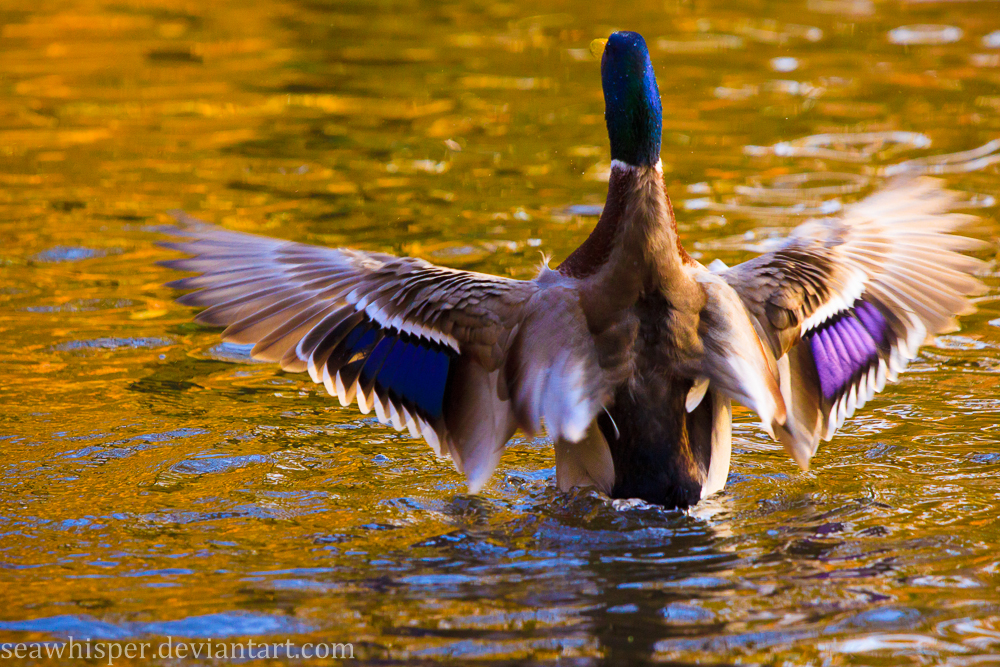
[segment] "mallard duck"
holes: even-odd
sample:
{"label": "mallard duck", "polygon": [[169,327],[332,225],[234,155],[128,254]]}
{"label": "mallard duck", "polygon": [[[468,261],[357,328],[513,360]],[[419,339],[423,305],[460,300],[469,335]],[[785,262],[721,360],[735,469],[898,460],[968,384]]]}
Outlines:
{"label": "mallard duck", "polygon": [[201,273],[169,284],[187,291],[178,302],[203,308],[196,321],[225,328],[223,340],[252,345],[252,356],[308,375],[346,406],[356,401],[361,411],[427,442],[439,456],[450,457],[474,494],[485,485],[517,428],[533,436],[545,429],[554,444],[558,488],[592,486],[613,497],[633,497],[671,507],[686,507],[724,488],[731,458],[731,400],[754,410],[764,428],[804,470],[819,445],[901,371],[928,335],[955,329],[955,315],[971,311],[967,297],[983,288],[972,275],[981,263],[960,253],[976,243],[950,233],[968,218],[947,212],[955,197],[930,180],[898,181],[833,218],[810,221],[796,228],[780,246],[738,266],[705,268],[681,247],[659,160],[662,118],[657,82],[644,39],[635,32],[614,32],[604,46],[601,69],[612,164],[606,204],[590,236],[554,270],[544,265],[531,281],[439,267],[420,259],[302,244],[222,230],[180,214],[182,241],[167,245],[191,256],[166,262],[167,267]]}

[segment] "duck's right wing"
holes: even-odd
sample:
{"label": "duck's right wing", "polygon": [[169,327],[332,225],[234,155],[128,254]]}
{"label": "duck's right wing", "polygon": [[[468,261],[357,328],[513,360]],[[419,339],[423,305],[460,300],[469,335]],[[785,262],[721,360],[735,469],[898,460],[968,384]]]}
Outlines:
{"label": "duck's right wing", "polygon": [[475,492],[487,481],[517,426],[537,434],[543,425],[554,440],[580,441],[618,382],[625,360],[602,358],[598,338],[590,332],[573,285],[557,273],[544,270],[537,280],[523,281],[436,266],[420,259],[314,246],[223,230],[177,213],[184,226],[174,233],[184,240],[165,245],[193,256],[163,263],[168,266],[202,274],[172,282],[172,287],[192,291],[179,298],[180,303],[204,308],[196,320],[225,328],[223,340],[252,345],[254,358],[278,362],[285,370],[308,373],[346,406],[356,400],[363,413],[374,409],[379,421],[425,438],[440,456],[450,456]]}
{"label": "duck's right wing", "polygon": [[956,194],[942,189],[936,179],[897,180],[887,188],[846,209],[841,217],[808,221],[794,230],[779,248],[717,274],[737,291],[763,340],[778,360],[779,378],[788,421],[778,434],[787,450],[804,469],[822,439],[829,440],[843,422],[901,371],[927,336],[957,329],[956,316],[973,310],[966,296],[980,292],[984,285],[971,274],[981,268],[982,262],[959,253],[983,244],[949,233],[975,218],[948,212],[956,204]]}

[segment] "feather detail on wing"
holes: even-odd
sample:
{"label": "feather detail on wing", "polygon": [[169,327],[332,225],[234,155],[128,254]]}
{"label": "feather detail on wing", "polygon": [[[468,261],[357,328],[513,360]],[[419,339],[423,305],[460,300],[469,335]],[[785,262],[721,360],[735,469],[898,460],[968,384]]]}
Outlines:
{"label": "feather detail on wing", "polygon": [[540,431],[543,421],[552,438],[578,442],[610,394],[609,375],[602,367],[573,291],[543,273],[536,281],[523,281],[439,267],[419,259],[306,245],[218,229],[179,213],[175,215],[185,225],[175,233],[186,240],[163,244],[193,257],[163,262],[166,266],[202,274],[171,282],[171,287],[193,291],[178,298],[179,303],[206,308],[195,319],[206,324],[225,327],[223,340],[251,345],[254,358],[278,362],[285,371],[306,372],[346,406],[355,401],[364,414],[373,410],[381,422],[425,439],[439,456],[450,456],[475,493],[487,482],[507,441],[519,426],[532,434]]}
{"label": "feather detail on wing", "polygon": [[[700,283],[706,296],[699,329],[704,348],[703,358],[694,384],[686,402],[690,413],[701,399],[696,395],[710,386],[729,399],[736,400],[755,411],[761,419],[762,427],[772,436],[786,421],[786,409],[777,379],[778,375],[774,357],[762,343],[747,312],[734,289],[721,278],[700,267],[692,268],[689,272]],[[703,390],[699,385],[704,382],[703,378],[709,378]]]}
{"label": "feather detail on wing", "polygon": [[972,275],[983,263],[959,252],[980,247],[982,243],[949,233],[976,218],[948,212],[956,203],[956,194],[942,189],[936,179],[901,180],[845,210],[841,217],[813,220],[800,225],[777,249],[717,274],[738,292],[760,335],[778,360],[779,379],[788,414],[787,424],[777,432],[787,450],[804,469],[821,439],[829,440],[844,421],[905,368],[927,336],[957,329],[956,317],[974,310],[966,296],[982,292],[983,284]]}

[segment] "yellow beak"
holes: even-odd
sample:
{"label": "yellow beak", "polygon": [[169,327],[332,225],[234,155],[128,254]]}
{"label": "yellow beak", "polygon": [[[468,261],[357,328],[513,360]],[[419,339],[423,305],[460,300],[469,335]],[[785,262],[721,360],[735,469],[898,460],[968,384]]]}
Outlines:
{"label": "yellow beak", "polygon": [[590,43],[590,50],[594,57],[599,60],[601,59],[606,45],[608,40],[603,38],[595,39]]}

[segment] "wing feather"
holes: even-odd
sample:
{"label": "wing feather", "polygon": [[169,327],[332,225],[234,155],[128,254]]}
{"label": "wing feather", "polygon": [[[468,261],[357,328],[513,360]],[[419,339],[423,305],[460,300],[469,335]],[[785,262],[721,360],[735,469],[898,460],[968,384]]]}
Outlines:
{"label": "wing feather", "polygon": [[373,410],[380,422],[425,439],[438,455],[450,456],[475,492],[488,480],[507,441],[519,426],[534,434],[544,426],[553,439],[578,442],[607,400],[629,359],[603,354],[582,313],[573,280],[545,269],[535,281],[523,281],[439,267],[419,259],[305,245],[219,229],[178,213],[183,226],[175,233],[185,239],[163,245],[192,256],[163,262],[170,267],[202,274],[171,282],[176,289],[193,290],[178,298],[179,303],[204,308],[195,319],[205,324],[224,327],[223,340],[252,345],[253,357],[279,363],[284,370],[307,373],[345,406],[355,401],[363,414]]}
{"label": "wing feather", "polygon": [[956,317],[974,311],[968,297],[985,289],[973,275],[984,263],[959,252],[982,247],[980,242],[950,233],[976,218],[948,212],[956,202],[956,194],[942,189],[937,179],[898,179],[879,192],[845,210],[842,217],[808,221],[794,230],[779,248],[718,274],[737,291],[745,308],[756,318],[759,329],[778,361],[779,380],[788,415],[787,423],[776,431],[788,451],[804,469],[822,439],[829,440],[844,421],[898,375],[915,356],[926,336],[957,329]]}

